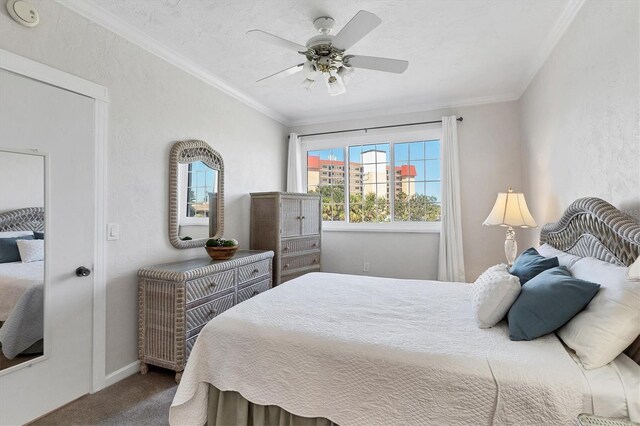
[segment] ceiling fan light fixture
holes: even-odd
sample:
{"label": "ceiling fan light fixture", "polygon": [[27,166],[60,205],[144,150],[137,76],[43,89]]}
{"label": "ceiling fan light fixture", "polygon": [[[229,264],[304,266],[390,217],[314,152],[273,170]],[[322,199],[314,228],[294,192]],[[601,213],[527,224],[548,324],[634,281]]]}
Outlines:
{"label": "ceiling fan light fixture", "polygon": [[340,76],[336,74],[325,74],[328,91],[331,96],[337,96],[346,92],[346,88]]}
{"label": "ceiling fan light fixture", "polygon": [[345,66],[340,67],[340,68],[337,73],[339,77],[341,77],[344,84],[346,86],[350,81],[354,72],[354,68]]}
{"label": "ceiling fan light fixture", "polygon": [[308,78],[302,82],[302,86],[308,91],[310,91],[313,86],[315,85],[316,81]]}
{"label": "ceiling fan light fixture", "polygon": [[306,79],[309,80],[315,80],[317,77],[317,73],[318,73],[316,65],[310,61],[305,61],[303,65],[303,73]]}
{"label": "ceiling fan light fixture", "polygon": [[330,96],[344,94],[355,68],[361,68],[391,73],[401,74],[405,72],[409,61],[378,57],[347,54],[346,51],[381,24],[381,19],[371,12],[360,10],[335,36],[330,34],[336,22],[330,17],[322,16],[314,20],[314,25],[320,34],[310,38],[304,46],[261,30],[249,30],[247,34],[274,45],[295,51],[307,59],[303,62],[258,80],[258,82],[271,78],[282,77],[303,71],[305,79],[302,84],[305,88],[310,89],[318,78],[322,78],[326,83]]}

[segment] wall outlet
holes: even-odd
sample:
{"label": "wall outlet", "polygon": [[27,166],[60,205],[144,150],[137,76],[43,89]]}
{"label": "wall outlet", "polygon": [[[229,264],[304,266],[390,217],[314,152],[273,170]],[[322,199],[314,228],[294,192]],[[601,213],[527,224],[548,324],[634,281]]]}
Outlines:
{"label": "wall outlet", "polygon": [[365,272],[369,272],[370,268],[370,263],[368,262],[364,262],[363,267],[363,271]]}

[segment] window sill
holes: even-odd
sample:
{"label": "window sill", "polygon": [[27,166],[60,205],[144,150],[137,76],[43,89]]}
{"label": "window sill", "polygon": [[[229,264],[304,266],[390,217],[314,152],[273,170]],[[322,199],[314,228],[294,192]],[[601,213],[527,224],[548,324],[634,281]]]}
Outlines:
{"label": "window sill", "polygon": [[397,223],[375,224],[363,224],[339,222],[331,222],[323,221],[322,228],[324,232],[356,232],[379,233],[440,233],[441,227],[440,222],[428,223]]}

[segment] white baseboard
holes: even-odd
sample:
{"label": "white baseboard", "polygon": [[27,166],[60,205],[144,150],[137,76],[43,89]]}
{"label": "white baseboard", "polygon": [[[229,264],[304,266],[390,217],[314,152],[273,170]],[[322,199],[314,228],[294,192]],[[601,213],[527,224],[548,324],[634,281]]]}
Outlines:
{"label": "white baseboard", "polygon": [[128,377],[139,372],[139,361],[136,361],[119,369],[109,374],[105,378],[105,387],[110,386]]}

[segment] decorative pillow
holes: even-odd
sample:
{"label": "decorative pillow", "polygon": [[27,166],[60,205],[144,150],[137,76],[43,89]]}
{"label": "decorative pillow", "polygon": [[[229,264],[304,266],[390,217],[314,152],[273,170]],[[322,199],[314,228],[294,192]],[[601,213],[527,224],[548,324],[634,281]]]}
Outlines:
{"label": "decorative pillow", "polygon": [[554,331],[565,324],[586,306],[597,293],[601,285],[572,277],[570,272],[563,265],[542,272],[523,285],[519,297],[513,304],[508,314],[510,340],[531,340]]}
{"label": "decorative pillow", "polygon": [[[547,258],[557,257],[560,266],[564,266],[570,269],[581,257],[570,254],[557,249],[550,245],[545,243],[546,244],[541,245],[537,250],[539,254]],[[37,238],[37,233],[35,233]]]}
{"label": "decorative pillow", "polygon": [[31,231],[3,231],[5,232],[0,232],[0,238],[12,238],[24,236],[32,236],[35,234]]}
{"label": "decorative pillow", "polygon": [[556,258],[546,258],[540,255],[533,247],[521,253],[515,261],[509,272],[520,279],[520,284],[523,285],[528,281],[540,273],[546,270],[559,266],[558,259]]}
{"label": "decorative pillow", "polygon": [[17,240],[17,245],[22,263],[27,263],[44,260],[44,240],[39,240],[36,239],[32,240]]}
{"label": "decorative pillow", "polygon": [[44,232],[42,232],[34,231],[33,236],[34,234],[34,239],[39,240],[43,240],[44,238]]}
{"label": "decorative pillow", "polygon": [[24,235],[22,236],[13,237],[7,238],[0,238],[0,263],[18,262],[21,260],[17,245],[17,240],[33,240],[33,235]]}
{"label": "decorative pillow", "polygon": [[569,347],[575,351],[583,365],[587,369],[594,369],[608,364],[627,348],[640,334],[640,283],[626,280],[626,267],[618,266],[593,258],[583,258],[572,266],[571,271],[575,277],[585,279],[599,284],[603,287],[587,307],[558,331],[558,335]]}
{"label": "decorative pillow", "polygon": [[494,326],[504,318],[511,306],[518,296],[521,290],[519,279],[516,276],[509,274],[507,264],[499,264],[491,267],[478,277],[472,286],[473,298],[473,309],[477,324],[481,328],[489,328]]}

